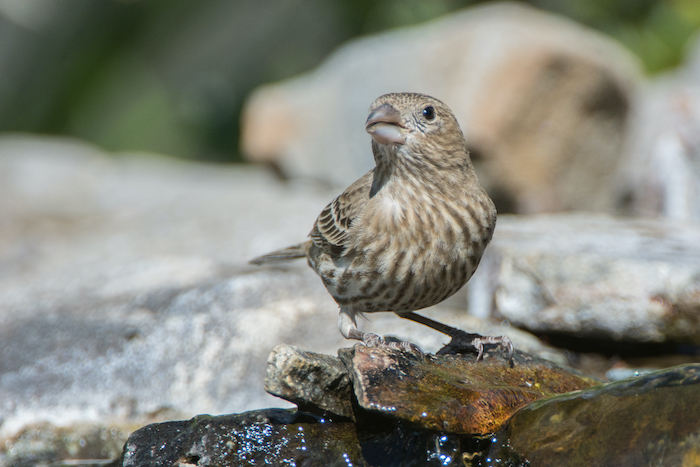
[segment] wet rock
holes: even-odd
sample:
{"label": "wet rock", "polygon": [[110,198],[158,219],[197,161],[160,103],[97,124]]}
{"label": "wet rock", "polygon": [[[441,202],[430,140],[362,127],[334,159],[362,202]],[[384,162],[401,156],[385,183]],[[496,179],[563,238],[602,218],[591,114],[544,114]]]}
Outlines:
{"label": "wet rock", "polygon": [[492,316],[506,319],[513,324],[531,331],[564,333],[572,336],[638,342],[677,342],[700,345],[700,226],[668,220],[640,219],[617,219],[609,217],[578,214],[524,217],[500,216],[494,237],[475,275],[469,283],[470,311],[478,317]]}
{"label": "wet rock", "polygon": [[214,416],[203,415],[184,421],[175,421],[145,426],[132,434],[124,446],[122,456],[116,464],[126,467],[151,467],[179,465],[218,466],[264,465],[365,466],[353,422],[335,422],[292,410],[268,409],[235,415]]}
{"label": "wet rock", "polygon": [[[357,422],[329,419],[307,413],[275,409],[219,417],[199,416],[192,420],[149,425],[134,433],[125,445],[122,457],[114,464],[123,466],[168,465],[282,465],[286,463],[300,465],[347,465],[418,466],[438,465],[579,466],[602,465],[630,466],[647,465],[696,465],[700,444],[700,422],[697,415],[700,411],[700,364],[680,366],[627,380],[539,399],[516,412],[500,432],[489,436],[467,436],[443,430],[427,430],[395,417],[391,411],[357,409]],[[370,349],[364,355],[386,360],[388,353]],[[404,368],[396,366],[384,370],[395,369],[395,383],[407,378],[399,372]],[[519,355],[516,367],[523,364],[524,357]],[[399,385],[399,396],[408,396]],[[407,384],[416,382],[408,378]]]}
{"label": "wet rock", "polygon": [[576,392],[542,399],[523,408],[514,415],[503,432],[497,435],[494,452],[502,445],[508,445],[535,466],[572,466],[611,465],[620,466],[661,465],[698,465],[700,451],[700,364],[679,366],[645,375]]}
{"label": "wet rock", "polygon": [[341,349],[338,354],[348,367],[358,404],[365,409],[379,412],[408,421],[424,428],[455,433],[483,434],[497,431],[516,410],[539,398],[597,385],[597,381],[573,374],[546,361],[518,352],[514,356],[515,367],[510,368],[507,361],[499,351],[488,351],[483,361],[476,362],[476,356],[439,356],[427,355],[423,358],[405,352],[360,346],[349,349]]}
{"label": "wet rock", "polygon": [[367,412],[355,423],[347,421],[336,421],[297,411],[274,409],[268,409],[236,415],[217,416],[198,416],[191,420],[148,425],[132,434],[125,446],[121,457],[114,462],[114,466],[163,466],[178,465],[221,466],[269,465],[340,466],[425,467],[439,465],[445,466],[482,465],[507,465],[511,467],[527,466],[526,462],[515,452],[504,448],[494,460],[501,464],[487,464],[485,455],[492,444],[491,438],[473,437],[419,429],[412,425]]}
{"label": "wet rock", "polygon": [[572,373],[544,360],[516,351],[513,368],[509,367],[507,359],[497,350],[487,350],[483,361],[475,362],[476,355],[430,355],[420,356],[391,349],[369,348],[359,344],[351,349],[339,349],[340,359],[304,351],[288,346],[280,345],[273,351],[268,362],[266,389],[273,394],[296,403],[320,415],[329,411],[359,421],[368,416],[352,405],[353,396],[362,409],[405,421],[425,429],[457,433],[479,434],[495,432],[517,409],[539,398],[592,386],[599,382]]}
{"label": "wet rock", "polygon": [[[617,174],[624,150],[627,123],[641,76],[633,56],[610,39],[563,18],[512,2],[496,2],[464,10],[427,24],[351,41],[333,54],[317,70],[290,81],[261,87],[249,99],[242,117],[242,149],[253,160],[275,162],[288,176],[321,179],[345,187],[373,166],[368,137],[362,128],[370,103],[381,94],[398,91],[424,92],[443,100],[452,108],[466,135],[480,179],[495,200],[500,212],[530,213],[574,209],[609,211],[616,207],[618,193]],[[300,112],[311,107],[315,111],[299,119]]]}
{"label": "wet rock", "polygon": [[284,344],[280,344],[273,349],[268,359],[268,364],[265,382],[265,390],[271,394],[294,403],[303,410],[309,405],[323,412],[328,412],[352,419],[355,418],[351,401],[352,395],[352,385],[345,365],[336,357],[304,351],[298,348]]}

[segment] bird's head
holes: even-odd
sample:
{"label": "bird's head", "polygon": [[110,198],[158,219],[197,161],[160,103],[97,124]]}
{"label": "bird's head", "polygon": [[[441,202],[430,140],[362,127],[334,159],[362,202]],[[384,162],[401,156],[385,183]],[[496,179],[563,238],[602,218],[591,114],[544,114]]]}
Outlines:
{"label": "bird's head", "polygon": [[392,93],[381,96],[372,104],[365,128],[378,146],[384,148],[393,147],[394,151],[417,153],[424,153],[433,149],[442,153],[446,150],[458,149],[466,151],[463,134],[451,110],[443,103],[437,99],[423,94],[413,93]]}

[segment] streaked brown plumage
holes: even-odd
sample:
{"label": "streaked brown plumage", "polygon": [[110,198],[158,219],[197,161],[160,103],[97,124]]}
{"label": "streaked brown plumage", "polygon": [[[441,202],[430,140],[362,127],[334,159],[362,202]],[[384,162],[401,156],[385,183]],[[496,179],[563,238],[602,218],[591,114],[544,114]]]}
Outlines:
{"label": "streaked brown plumage", "polygon": [[[252,260],[254,264],[306,257],[340,307],[339,329],[346,338],[363,340],[368,346],[385,343],[379,336],[359,331],[356,326],[356,315],[390,310],[402,317],[417,321],[449,334],[453,329],[412,312],[437,304],[457,292],[473,274],[493,233],[496,221],[496,211],[493,203],[479,183],[468,154],[465,139],[453,114],[441,101],[425,95],[413,93],[393,93],[381,96],[372,104],[365,129],[372,137],[372,146],[376,167],[350,186],[323,210],[310,233],[311,240]],[[472,343],[481,354],[484,343],[502,343],[512,351],[508,339],[477,336]],[[409,344],[402,343],[402,348],[417,348]]]}

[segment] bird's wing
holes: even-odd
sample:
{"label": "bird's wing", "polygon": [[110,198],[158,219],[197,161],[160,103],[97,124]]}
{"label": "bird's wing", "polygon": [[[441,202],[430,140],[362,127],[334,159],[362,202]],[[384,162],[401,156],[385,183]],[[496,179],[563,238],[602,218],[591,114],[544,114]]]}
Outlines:
{"label": "bird's wing", "polygon": [[326,206],[317,219],[313,229],[310,234],[312,242],[318,247],[332,256],[341,256],[347,247],[348,232],[356,218],[363,212],[368,201],[373,178],[373,169],[348,187],[345,191]]}

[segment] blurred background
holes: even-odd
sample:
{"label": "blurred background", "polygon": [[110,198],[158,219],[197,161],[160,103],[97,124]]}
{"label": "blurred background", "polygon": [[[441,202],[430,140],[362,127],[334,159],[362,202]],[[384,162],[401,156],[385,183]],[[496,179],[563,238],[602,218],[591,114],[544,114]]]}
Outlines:
{"label": "blurred background", "polygon": [[[76,136],[110,151],[147,151],[206,161],[244,162],[239,143],[240,116],[246,96],[259,84],[279,81],[312,69],[342,43],[354,37],[419,23],[482,2],[471,0],[366,0],[308,1],[204,0],[196,2],[181,0],[0,0],[0,132],[21,132]],[[677,66],[684,56],[686,43],[700,26],[700,3],[696,0],[531,0],[530,5],[566,16],[614,37],[639,57],[648,75],[656,75]]]}

